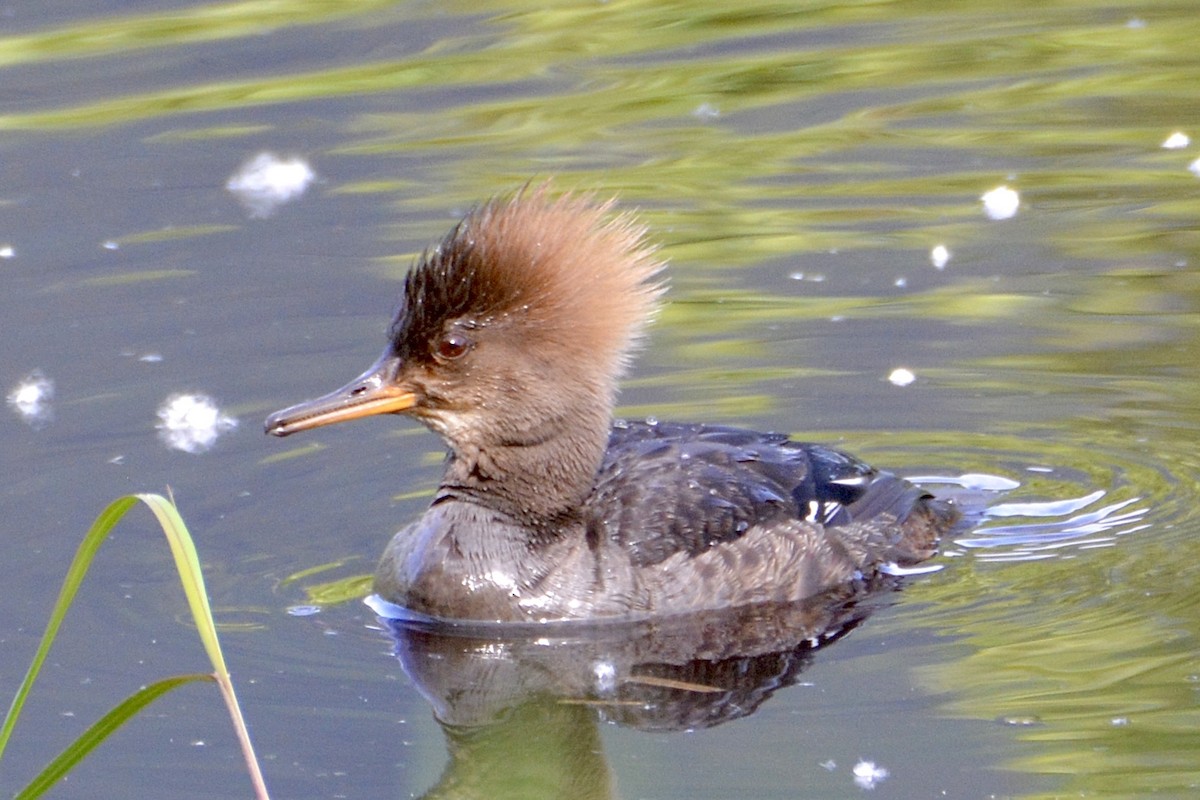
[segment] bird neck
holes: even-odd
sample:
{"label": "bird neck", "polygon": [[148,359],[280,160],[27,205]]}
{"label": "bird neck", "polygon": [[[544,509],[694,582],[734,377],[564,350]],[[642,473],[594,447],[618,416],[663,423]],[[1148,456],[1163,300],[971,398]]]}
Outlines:
{"label": "bird neck", "polygon": [[611,413],[605,409],[559,414],[525,430],[506,431],[504,436],[472,437],[448,442],[451,448],[439,493],[439,500],[455,498],[477,503],[507,516],[523,527],[550,535],[560,531],[579,519],[582,505],[591,491],[606,449],[611,429]]}

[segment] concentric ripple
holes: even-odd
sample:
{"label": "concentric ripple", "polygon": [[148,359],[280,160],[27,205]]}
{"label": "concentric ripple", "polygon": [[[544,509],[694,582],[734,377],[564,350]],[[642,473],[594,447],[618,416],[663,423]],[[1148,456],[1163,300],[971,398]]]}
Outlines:
{"label": "concentric ripple", "polygon": [[[968,557],[981,562],[1033,561],[1076,556],[1082,551],[1119,546],[1120,540],[1133,534],[1170,536],[1196,516],[1200,499],[1184,453],[1146,452],[1115,442],[1076,444],[1060,431],[1057,438],[1033,431],[1029,436],[1009,437],[970,434],[956,439],[948,434],[916,443],[917,433],[894,437],[887,452],[870,451],[869,459],[876,463],[895,464],[944,461],[934,470],[906,476],[935,493],[952,499],[964,510],[965,524],[943,547],[943,557]],[[911,437],[915,443],[910,447],[894,440]],[[962,470],[944,469],[946,460]]]}

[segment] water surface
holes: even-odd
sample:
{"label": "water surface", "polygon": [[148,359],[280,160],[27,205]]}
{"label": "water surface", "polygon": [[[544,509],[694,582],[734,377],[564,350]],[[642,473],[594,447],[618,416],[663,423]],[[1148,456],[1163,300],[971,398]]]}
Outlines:
{"label": "water surface", "polygon": [[[234,674],[275,795],[303,797],[419,796],[440,781],[450,745],[368,609],[352,601],[296,617],[310,587],[366,573],[392,530],[420,511],[437,477],[439,442],[409,423],[378,419],[282,442],[261,436],[265,413],[342,384],[376,356],[401,277],[413,257],[476,201],[552,175],[561,187],[616,195],[645,220],[672,266],[670,300],[622,394],[622,413],[743,424],[836,443],[908,475],[996,475],[1020,485],[992,501],[1014,511],[947,545],[940,572],[917,578],[749,715],[686,734],[601,724],[594,733],[615,793],[642,798],[857,796],[851,768],[864,759],[887,769],[880,796],[1191,796],[1200,780],[1196,476],[1200,179],[1188,169],[1200,147],[1162,148],[1174,131],[1199,136],[1200,21],[1190,1],[661,3],[153,2],[47,2],[0,7],[0,264],[5,393],[38,370],[55,385],[48,416],[28,421],[10,407],[0,430],[5,461],[2,686],[16,686],[75,545],[93,516],[115,495],[170,486],[197,537]],[[161,675],[201,668],[167,555],[145,514],[106,545],[11,745],[0,786],[8,792],[119,698]],[[233,797],[247,788],[216,694],[196,685],[160,701],[81,766],[55,796]],[[244,162],[263,151],[307,160],[317,179],[300,198],[253,219],[224,186]],[[171,451],[156,434],[156,410],[175,392],[202,392],[239,423],[204,453]],[[979,197],[1002,184],[1020,193],[1014,218],[989,220]],[[514,771],[481,790],[535,790]],[[887,380],[901,366],[916,376],[906,387]],[[930,262],[938,244],[951,254],[941,269]]]}

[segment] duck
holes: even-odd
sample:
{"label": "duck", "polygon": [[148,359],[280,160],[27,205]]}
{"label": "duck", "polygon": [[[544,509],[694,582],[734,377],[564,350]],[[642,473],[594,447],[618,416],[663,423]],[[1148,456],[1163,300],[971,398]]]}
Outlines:
{"label": "duck", "polygon": [[382,355],[360,376],[331,393],[269,415],[264,430],[277,437],[375,415],[406,415],[439,434],[448,451],[441,480],[426,511],[392,537],[375,571],[375,596],[419,618],[452,622],[523,623],[646,619],[800,601],[928,560],[960,516],[953,503],[832,447],[722,425],[613,418],[619,383],[662,301],[664,264],[638,220],[589,194],[561,193],[541,184],[475,206],[438,244],[420,254],[406,277]]}

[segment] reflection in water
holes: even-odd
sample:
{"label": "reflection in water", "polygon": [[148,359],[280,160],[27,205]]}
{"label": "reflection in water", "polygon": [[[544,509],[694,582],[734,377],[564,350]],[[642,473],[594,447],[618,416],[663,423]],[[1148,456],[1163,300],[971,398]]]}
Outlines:
{"label": "reflection in water", "polygon": [[[1149,511],[1141,497],[1119,499],[1097,506],[1109,493],[1099,488],[1077,497],[1039,501],[988,502],[987,496],[1021,488],[1018,482],[996,476],[980,475],[964,475],[957,478],[922,476],[909,479],[944,496],[948,490],[934,487],[950,485],[960,507],[965,508],[971,525],[969,534],[953,538],[953,545],[976,552],[978,558],[993,561],[1022,561],[1052,558],[1064,547],[1071,546],[1083,549],[1111,546],[1116,537],[1143,530],[1149,526],[1146,517]],[[997,520],[1025,519],[1030,521],[996,524]]]}
{"label": "reflection in water", "polygon": [[1142,530],[1149,526],[1143,521],[1148,510],[1144,507],[1131,507],[1139,498],[1113,502],[1084,513],[1075,513],[1105,497],[1104,491],[1098,491],[1074,500],[1041,503],[1013,504],[990,509],[989,517],[1020,516],[1051,518],[1064,517],[1035,523],[994,526],[978,531],[979,535],[956,539],[958,545],[969,548],[1003,548],[1004,552],[993,556],[991,560],[1025,560],[1053,557],[1055,549],[1070,544],[1085,548],[1112,545],[1115,536]]}
{"label": "reflection in water", "polygon": [[[651,732],[684,731],[707,728],[753,714],[777,690],[794,684],[820,649],[843,637],[891,597],[897,581],[884,577],[870,585],[843,588],[799,603],[623,624],[579,625],[452,625],[403,620],[388,621],[400,663],[431,706],[446,735],[450,761],[438,784],[424,796],[461,798],[610,797],[613,790],[596,725],[602,721]],[[873,781],[883,779],[872,764]]]}

